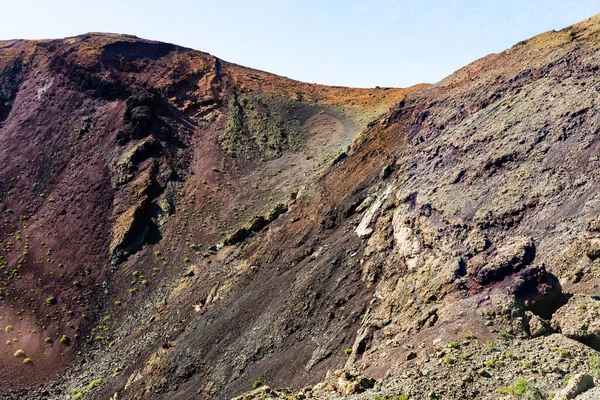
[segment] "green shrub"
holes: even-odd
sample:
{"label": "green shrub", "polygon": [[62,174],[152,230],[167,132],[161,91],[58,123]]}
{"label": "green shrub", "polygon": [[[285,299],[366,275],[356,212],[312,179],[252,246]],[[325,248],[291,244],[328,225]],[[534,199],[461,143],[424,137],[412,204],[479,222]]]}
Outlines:
{"label": "green shrub", "polygon": [[69,345],[70,343],[70,339],[66,336],[68,335],[62,335],[60,339],[59,340],[60,343],[65,345]]}
{"label": "green shrub", "polygon": [[262,385],[262,382],[259,380],[255,380],[252,385],[252,388],[255,389],[256,389]]}
{"label": "green shrub", "polygon": [[591,373],[597,377],[595,378],[600,378],[600,356],[598,355],[592,355],[589,360],[589,365]]}
{"label": "green shrub", "polygon": [[450,356],[446,356],[444,359],[444,363],[450,365],[454,364],[456,361],[456,359]]}
{"label": "green shrub", "polygon": [[514,383],[506,388],[499,389],[499,393],[503,395],[511,394],[519,397],[525,393],[530,384],[526,379],[521,377],[517,379]]}
{"label": "green shrub", "polygon": [[497,391],[503,396],[510,395],[518,399],[529,400],[548,400],[548,394],[541,390],[538,386],[524,378],[520,377],[511,385],[505,388],[502,388]]}
{"label": "green shrub", "polygon": [[56,298],[52,296],[52,297],[47,298],[46,300],[46,304],[49,305],[53,305],[57,304],[57,300]]}
{"label": "green shrub", "polygon": [[504,340],[507,340],[512,338],[512,335],[509,333],[505,331],[502,331],[498,333],[498,337]]}
{"label": "green shrub", "polygon": [[352,353],[352,349],[350,348],[347,348],[344,350],[344,354],[347,356],[345,357],[349,357]]}
{"label": "green shrub", "polygon": [[71,398],[74,399],[84,399],[83,395],[84,395],[83,391],[80,389],[73,389],[71,392]]}
{"label": "green shrub", "polygon": [[102,382],[103,378],[101,376],[100,378],[92,380],[88,386],[90,390],[91,389],[98,387]]}
{"label": "green shrub", "polygon": [[566,349],[562,348],[558,348],[558,349],[554,351],[561,357],[559,358],[565,358],[569,356],[570,354],[570,352]]}

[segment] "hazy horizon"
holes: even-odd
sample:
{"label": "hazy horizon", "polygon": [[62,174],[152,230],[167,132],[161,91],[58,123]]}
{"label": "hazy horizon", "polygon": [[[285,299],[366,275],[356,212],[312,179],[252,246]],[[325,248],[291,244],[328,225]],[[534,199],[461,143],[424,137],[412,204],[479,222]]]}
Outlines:
{"label": "hazy horizon", "polygon": [[405,87],[423,82],[434,83],[463,66],[488,54],[501,51],[524,39],[549,30],[558,30],[600,12],[600,3],[589,0],[568,2],[508,0],[504,2],[455,0],[444,2],[428,0],[372,0],[331,1],[326,4],[311,0],[300,3],[286,0],[275,3],[263,0],[250,2],[232,1],[213,2],[188,0],[166,3],[155,0],[104,1],[100,4],[65,0],[50,2],[31,0],[4,5],[5,15],[12,15],[0,27],[0,39],[48,39],[75,36],[89,32],[108,32],[134,35],[143,38],[168,42],[210,53],[227,61],[307,82],[341,86],[364,87],[384,86]]}

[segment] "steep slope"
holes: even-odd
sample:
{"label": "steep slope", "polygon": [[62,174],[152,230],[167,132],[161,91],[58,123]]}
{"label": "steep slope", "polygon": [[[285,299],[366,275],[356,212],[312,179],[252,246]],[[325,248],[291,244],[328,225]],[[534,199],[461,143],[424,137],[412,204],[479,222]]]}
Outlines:
{"label": "steep slope", "polygon": [[[443,399],[548,398],[551,391],[567,399],[586,389],[600,373],[598,313],[600,278],[600,213],[598,196],[600,16],[561,31],[545,33],[467,66],[437,84],[402,90],[333,88],[309,85],[229,64],[202,53],[130,37],[93,34],[57,41],[3,43],[0,51],[2,108],[0,129],[4,226],[4,279],[2,309],[7,345],[1,357],[5,397],[64,398],[164,399],[229,398],[252,389],[253,383],[284,389],[258,388],[244,398],[388,398]],[[597,398],[597,388],[582,395]]]}
{"label": "steep slope", "polygon": [[[341,160],[353,138],[373,120],[418,87],[407,89],[353,89],[306,84],[231,64],[197,51],[123,35],[89,34],[61,40],[0,42],[0,193],[2,254],[1,258],[0,323],[6,344],[0,352],[0,372],[2,397],[36,396],[32,388],[44,385],[39,394],[53,398],[70,395],[100,398],[125,385],[127,378],[154,353],[185,336],[188,325],[203,313],[203,304],[214,302],[228,293],[225,260],[242,256],[239,243],[262,230],[287,211],[288,200],[332,163]],[[208,289],[187,286],[192,277]]]}
{"label": "steep slope", "polygon": [[[508,396],[526,391],[530,397],[563,390],[565,380],[577,373],[593,373],[596,358],[597,256],[597,181],[594,165],[597,159],[598,16],[563,31],[546,33],[471,64],[438,84],[408,95],[394,110],[359,136],[347,157],[300,194],[287,212],[271,229],[246,243],[235,259],[221,258],[227,266],[214,285],[227,281],[227,294],[202,302],[201,316],[175,344],[152,359],[138,384],[123,392],[157,398],[225,398],[258,380],[271,386],[298,388],[345,359],[344,348],[351,348],[345,367],[348,372],[328,375],[324,383],[302,392],[316,398],[343,396],[368,389],[361,397],[409,395],[413,398],[497,398],[501,389]],[[354,374],[377,379],[376,387],[369,379],[353,378]],[[314,366],[322,358],[338,361]],[[202,293],[202,284],[189,284]]]}
{"label": "steep slope", "polygon": [[[600,16],[557,32],[549,32],[518,44],[507,51],[478,60],[435,85],[408,96],[399,105],[355,141],[346,160],[319,180],[318,187],[297,206],[298,214],[308,218],[306,209],[318,210],[312,220],[328,221],[329,237],[352,239],[340,267],[356,275],[370,296],[365,298],[359,316],[354,315],[356,333],[344,371],[328,374],[323,383],[299,392],[304,397],[400,398],[431,399],[534,398],[572,398],[589,388],[600,372],[598,316],[599,307],[598,230],[599,213],[598,163]],[[318,256],[324,260],[340,250],[332,246]],[[576,398],[600,398],[597,388]],[[244,396],[249,399],[266,397],[262,390]],[[320,296],[338,296],[337,291]],[[327,207],[318,207],[327,198]],[[306,269],[315,262],[306,260]]]}

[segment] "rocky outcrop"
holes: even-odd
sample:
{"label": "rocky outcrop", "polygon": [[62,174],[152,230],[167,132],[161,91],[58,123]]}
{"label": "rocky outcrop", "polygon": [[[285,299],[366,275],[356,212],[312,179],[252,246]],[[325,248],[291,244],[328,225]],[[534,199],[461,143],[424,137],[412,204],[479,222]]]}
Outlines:
{"label": "rocky outcrop", "polygon": [[255,216],[242,227],[236,230],[224,239],[224,245],[233,245],[242,242],[246,239],[253,233],[258,232],[277,219],[282,214],[288,211],[288,206],[282,203],[279,203],[264,216]]}
{"label": "rocky outcrop", "polygon": [[563,400],[580,399],[578,396],[594,386],[594,380],[592,376],[588,374],[584,373],[579,373],[569,378],[569,380],[565,388],[555,394],[553,400]]}
{"label": "rocky outcrop", "polygon": [[473,280],[482,285],[486,285],[495,282],[501,281],[507,276],[523,268],[528,265],[534,260],[536,253],[535,244],[532,237],[515,237],[508,240],[508,242],[497,250],[493,258],[486,262],[482,259],[478,258],[471,259],[467,267],[468,274],[473,276]]}
{"label": "rocky outcrop", "polygon": [[567,304],[557,310],[552,319],[552,323],[559,329],[561,333],[568,337],[586,344],[600,350],[600,301],[597,300],[590,296],[581,294],[575,294],[569,300]]}

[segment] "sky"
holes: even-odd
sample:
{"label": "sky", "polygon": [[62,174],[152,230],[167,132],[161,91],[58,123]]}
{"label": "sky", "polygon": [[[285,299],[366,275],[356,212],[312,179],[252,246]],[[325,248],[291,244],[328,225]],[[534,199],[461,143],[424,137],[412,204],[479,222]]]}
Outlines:
{"label": "sky", "polygon": [[207,52],[227,61],[312,83],[359,87],[389,86],[404,87],[423,82],[436,82],[468,63],[488,54],[501,51],[524,39],[552,29],[558,30],[600,12],[600,0],[319,0],[169,0],[0,0],[3,17],[0,26],[0,40],[20,38],[26,39],[59,38],[90,32],[107,32],[132,34],[140,37],[173,43]]}

